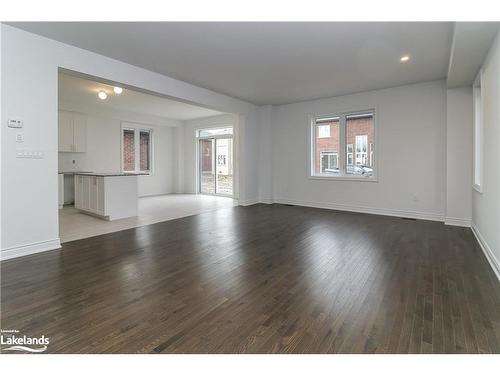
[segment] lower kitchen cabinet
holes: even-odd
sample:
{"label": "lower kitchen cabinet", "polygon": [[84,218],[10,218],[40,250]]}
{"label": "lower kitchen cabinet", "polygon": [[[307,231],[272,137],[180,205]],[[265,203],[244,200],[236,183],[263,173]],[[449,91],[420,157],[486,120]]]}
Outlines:
{"label": "lower kitchen cabinet", "polygon": [[104,196],[105,195],[104,188],[104,177],[75,175],[75,208],[104,216],[106,215]]}
{"label": "lower kitchen cabinet", "polygon": [[95,215],[110,220],[136,216],[138,211],[138,198],[137,175],[118,175],[110,176],[88,175],[77,174],[74,178],[75,192],[75,207],[83,212]]}

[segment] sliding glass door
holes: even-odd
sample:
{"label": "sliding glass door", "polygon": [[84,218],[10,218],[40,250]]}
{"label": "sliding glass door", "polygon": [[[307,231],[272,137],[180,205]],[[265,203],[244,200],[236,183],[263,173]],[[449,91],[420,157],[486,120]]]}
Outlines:
{"label": "sliding glass door", "polygon": [[219,128],[213,129],[200,130],[198,133],[199,176],[198,174],[199,188],[199,192],[203,194],[233,196],[233,149],[232,128]]}

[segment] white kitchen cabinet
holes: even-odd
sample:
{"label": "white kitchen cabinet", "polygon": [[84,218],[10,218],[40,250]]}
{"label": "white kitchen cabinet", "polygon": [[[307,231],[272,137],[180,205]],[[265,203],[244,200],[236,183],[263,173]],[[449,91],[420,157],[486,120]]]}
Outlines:
{"label": "white kitchen cabinet", "polygon": [[82,177],[78,175],[74,175],[74,182],[75,196],[74,207],[80,209],[82,208],[82,197],[83,193],[82,191],[83,181],[83,177]]}
{"label": "white kitchen cabinet", "polygon": [[60,152],[72,152],[72,148],[74,141],[73,120],[71,115],[69,112],[59,111],[58,124],[58,148]]}
{"label": "white kitchen cabinet", "polygon": [[65,195],[64,194],[64,175],[62,174],[58,174],[58,208],[61,209],[63,208]]}
{"label": "white kitchen cabinet", "polygon": [[87,144],[87,121],[86,116],[79,114],[74,114],[73,116],[74,146],[74,152],[86,152]]}
{"label": "white kitchen cabinet", "polygon": [[78,174],[74,176],[75,194],[75,207],[83,212],[98,216],[108,220],[114,220],[128,217],[137,216],[138,208],[138,187],[136,175],[88,175]]}
{"label": "white kitchen cabinet", "polygon": [[85,115],[66,111],[59,111],[58,116],[58,132],[59,136],[58,138],[59,152],[86,152],[87,144],[87,120]]}

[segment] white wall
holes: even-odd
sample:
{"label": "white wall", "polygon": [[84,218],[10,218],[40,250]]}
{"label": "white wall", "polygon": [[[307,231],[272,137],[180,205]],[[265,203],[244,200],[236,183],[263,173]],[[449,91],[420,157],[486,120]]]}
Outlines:
{"label": "white wall", "polygon": [[134,123],[152,129],[153,155],[153,170],[151,175],[138,177],[138,190],[139,196],[145,196],[171,193],[175,191],[177,182],[177,154],[174,147],[177,135],[175,127],[182,125],[182,121],[168,119],[136,113],[125,112],[116,110],[104,110],[93,107],[87,107],[71,103],[59,101],[59,109],[83,113],[87,119],[87,153],[75,153],[59,152],[59,171],[78,171],[111,172],[121,171],[121,132],[122,122]]}
{"label": "white wall", "polygon": [[483,106],[483,170],[482,193],[473,190],[472,218],[474,231],[479,238],[500,279],[500,150],[500,34],[498,34],[481,69],[481,90]]}
{"label": "white wall", "polygon": [[[240,197],[248,201],[246,194],[257,194],[258,177],[256,169],[250,166],[257,164],[258,146],[258,120],[255,113],[257,109],[254,105],[100,55],[42,37],[2,24],[1,36],[2,114],[2,196],[2,257],[14,256],[58,247],[57,172],[58,163],[57,146],[57,83],[58,67],[117,82],[229,113],[238,113],[242,119],[243,137],[248,141],[240,152],[241,165],[240,172]],[[22,147],[44,152],[44,159],[16,159],[16,149],[21,148],[15,141],[16,130],[5,127],[8,117],[20,116],[24,121],[23,133],[26,140]]]}
{"label": "white wall", "polygon": [[240,172],[239,163],[240,165],[240,131],[237,116],[230,114],[215,116],[199,119],[184,121],[182,128],[184,140],[183,145],[183,184],[182,188],[184,193],[197,193],[197,160],[196,156],[197,154],[196,131],[200,129],[214,128],[228,126],[233,126],[233,144],[234,166],[234,198],[238,199],[239,194],[238,176]]}
{"label": "white wall", "polygon": [[452,225],[467,226],[471,226],[472,208],[472,150],[473,116],[472,87],[463,87],[465,88],[448,89],[446,96],[447,101],[446,108],[447,112],[446,123],[446,214],[445,223]]}
{"label": "white wall", "polygon": [[[274,200],[278,202],[370,212],[401,216],[409,216],[443,221],[445,212],[446,164],[446,89],[444,80],[424,83],[306,102],[274,107],[272,114],[273,193]],[[309,114],[330,114],[375,108],[378,137],[375,147],[378,160],[378,182],[328,181],[308,178],[309,170]]]}
{"label": "white wall", "polygon": [[259,138],[260,140],[259,157],[260,157],[258,166],[259,170],[259,201],[265,203],[273,203],[273,162],[268,162],[273,160],[274,145],[272,137],[273,135],[272,130],[273,122],[272,124],[273,109],[274,107],[270,105],[259,107],[260,122],[259,120],[260,128]]}

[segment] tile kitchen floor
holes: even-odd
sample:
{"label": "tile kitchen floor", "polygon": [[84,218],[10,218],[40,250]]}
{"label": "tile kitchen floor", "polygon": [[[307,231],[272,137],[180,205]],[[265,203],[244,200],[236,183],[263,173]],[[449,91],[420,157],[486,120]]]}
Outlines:
{"label": "tile kitchen floor", "polygon": [[171,194],[167,195],[138,198],[139,211],[139,215],[135,217],[111,221],[103,220],[80,212],[72,206],[66,206],[59,211],[59,223],[60,239],[63,243],[75,240],[151,224],[210,211],[232,207],[237,205],[237,201],[230,198],[214,196],[187,194]]}

